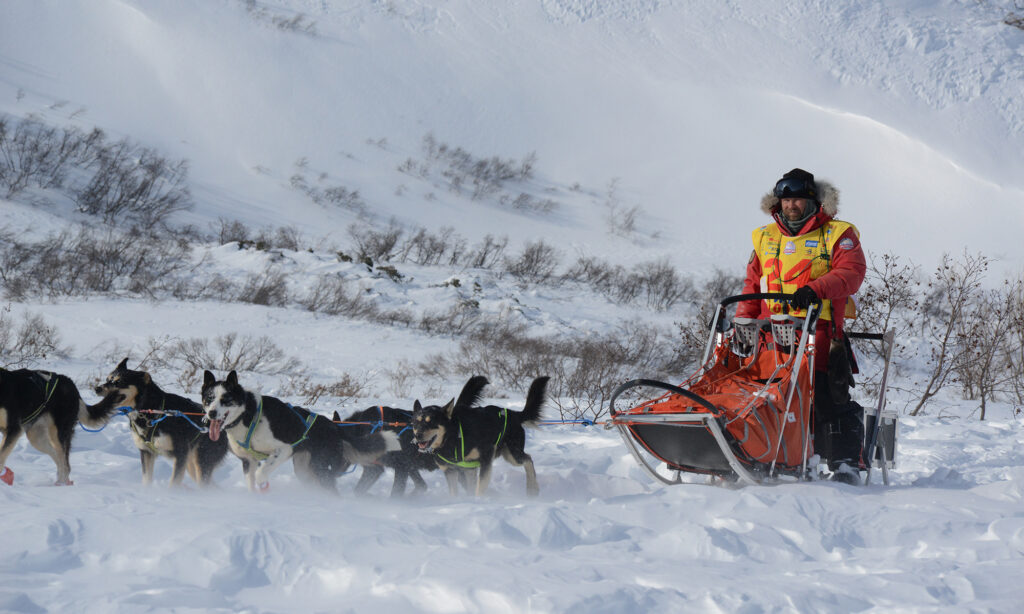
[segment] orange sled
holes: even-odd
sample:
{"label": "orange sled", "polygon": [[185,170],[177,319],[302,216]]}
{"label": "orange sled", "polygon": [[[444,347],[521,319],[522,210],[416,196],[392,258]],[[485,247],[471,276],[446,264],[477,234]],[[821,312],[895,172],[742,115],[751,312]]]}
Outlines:
{"label": "orange sled", "polygon": [[[725,316],[727,305],[741,301],[770,299],[787,301],[793,295],[774,293],[737,295],[723,300],[718,307],[700,371],[678,386],[645,379],[627,381],[613,393],[610,403],[610,425],[617,428],[634,457],[654,478],[669,484],[681,483],[680,472],[704,474],[755,484],[768,477],[789,476],[804,480],[815,467],[807,467],[813,453],[814,332],[821,303],[812,304],[803,318],[782,314],[773,315],[768,321],[734,317],[731,328]],[[660,396],[619,411],[615,403],[625,392],[642,388],[663,390]],[[887,483],[895,441],[895,425],[892,419],[891,447],[881,446],[872,457],[881,461]],[[869,421],[871,449],[875,449],[883,407],[885,386],[883,377],[878,411]],[[676,475],[671,479],[656,471],[648,457],[664,462]],[[891,334],[886,334],[887,339],[891,353]],[[883,335],[860,335],[880,339]]]}

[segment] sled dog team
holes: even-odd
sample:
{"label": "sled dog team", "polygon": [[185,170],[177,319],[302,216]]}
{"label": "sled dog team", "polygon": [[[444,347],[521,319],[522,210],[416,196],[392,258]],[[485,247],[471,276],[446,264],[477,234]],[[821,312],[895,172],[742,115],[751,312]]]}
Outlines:
{"label": "sled dog team", "polygon": [[411,411],[381,406],[358,411],[341,421],[337,411],[332,419],[269,396],[260,396],[242,387],[234,370],[220,381],[209,371],[205,371],[200,403],[162,390],[147,372],[128,369],[126,357],[94,391],[103,398],[93,406],[85,403],[72,379],[49,371],[0,369],[0,480],[12,486],[15,474],[5,463],[23,432],[34,448],[52,457],[57,467],[56,485],[71,485],[69,455],[76,425],[80,422],[87,428],[100,428],[119,412],[127,413],[132,441],[139,450],[143,484],[152,484],[156,458],[163,455],[172,461],[171,485],[180,485],[186,472],[200,487],[210,485],[214,471],[230,451],[240,459],[249,490],[266,490],[272,472],[290,459],[299,480],[335,491],[337,478],[356,464],[364,468],[354,491],[364,494],[388,467],[395,472],[391,496],[402,496],[410,479],[418,493],[427,487],[419,471],[443,470],[451,495],[457,495],[459,484],[481,496],[488,488],[494,459],[499,455],[512,464],[525,467],[528,495],[535,496],[539,491],[532,457],[525,452],[525,426],[535,426],[541,418],[548,377],[537,378],[530,386],[524,410],[517,412],[494,406],[478,406],[481,394],[488,381],[483,375],[470,378],[459,395],[443,406],[421,405],[417,399]]}

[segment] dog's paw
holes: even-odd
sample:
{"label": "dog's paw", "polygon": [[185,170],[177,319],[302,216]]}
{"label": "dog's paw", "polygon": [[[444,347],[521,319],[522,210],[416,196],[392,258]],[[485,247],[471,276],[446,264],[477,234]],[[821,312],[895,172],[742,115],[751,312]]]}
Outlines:
{"label": "dog's paw", "polygon": [[0,481],[12,486],[14,481],[14,473],[9,467],[5,467],[4,473],[0,473]]}
{"label": "dog's paw", "polygon": [[261,493],[265,493],[269,492],[270,486],[269,481],[262,481],[264,482],[259,482],[257,487],[257,491]]}

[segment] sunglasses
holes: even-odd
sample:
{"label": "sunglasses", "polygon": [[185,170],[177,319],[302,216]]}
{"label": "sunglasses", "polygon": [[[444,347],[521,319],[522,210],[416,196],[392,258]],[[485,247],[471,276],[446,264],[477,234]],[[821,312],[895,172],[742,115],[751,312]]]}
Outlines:
{"label": "sunglasses", "polygon": [[813,182],[802,178],[787,178],[779,181],[775,186],[773,193],[776,198],[799,198],[816,197],[816,190]]}

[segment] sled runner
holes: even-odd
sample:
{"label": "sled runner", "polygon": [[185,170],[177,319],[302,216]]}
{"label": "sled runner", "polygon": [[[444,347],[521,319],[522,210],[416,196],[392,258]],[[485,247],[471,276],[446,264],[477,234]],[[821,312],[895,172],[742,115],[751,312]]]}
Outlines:
{"label": "sled runner", "polygon": [[[818,468],[808,466],[814,454],[813,439],[815,328],[821,303],[814,302],[803,317],[775,313],[767,321],[735,317],[729,324],[725,308],[734,303],[750,300],[791,300],[791,294],[762,293],[732,296],[721,301],[715,314],[700,370],[678,386],[646,379],[635,379],[622,384],[611,396],[609,425],[617,428],[625,443],[640,465],[658,480],[668,484],[681,483],[682,472],[710,475],[750,484],[781,476],[805,480]],[[895,452],[895,416],[883,412],[885,387],[893,336],[891,332],[884,335],[846,333],[850,336],[885,340],[888,348],[878,407],[864,430],[870,447],[865,446],[864,460],[870,471],[871,462],[882,467],[886,483]],[[620,410],[615,404],[628,390],[635,399],[640,389],[657,389],[661,395]],[[675,476],[667,477],[655,468],[661,461]]]}

